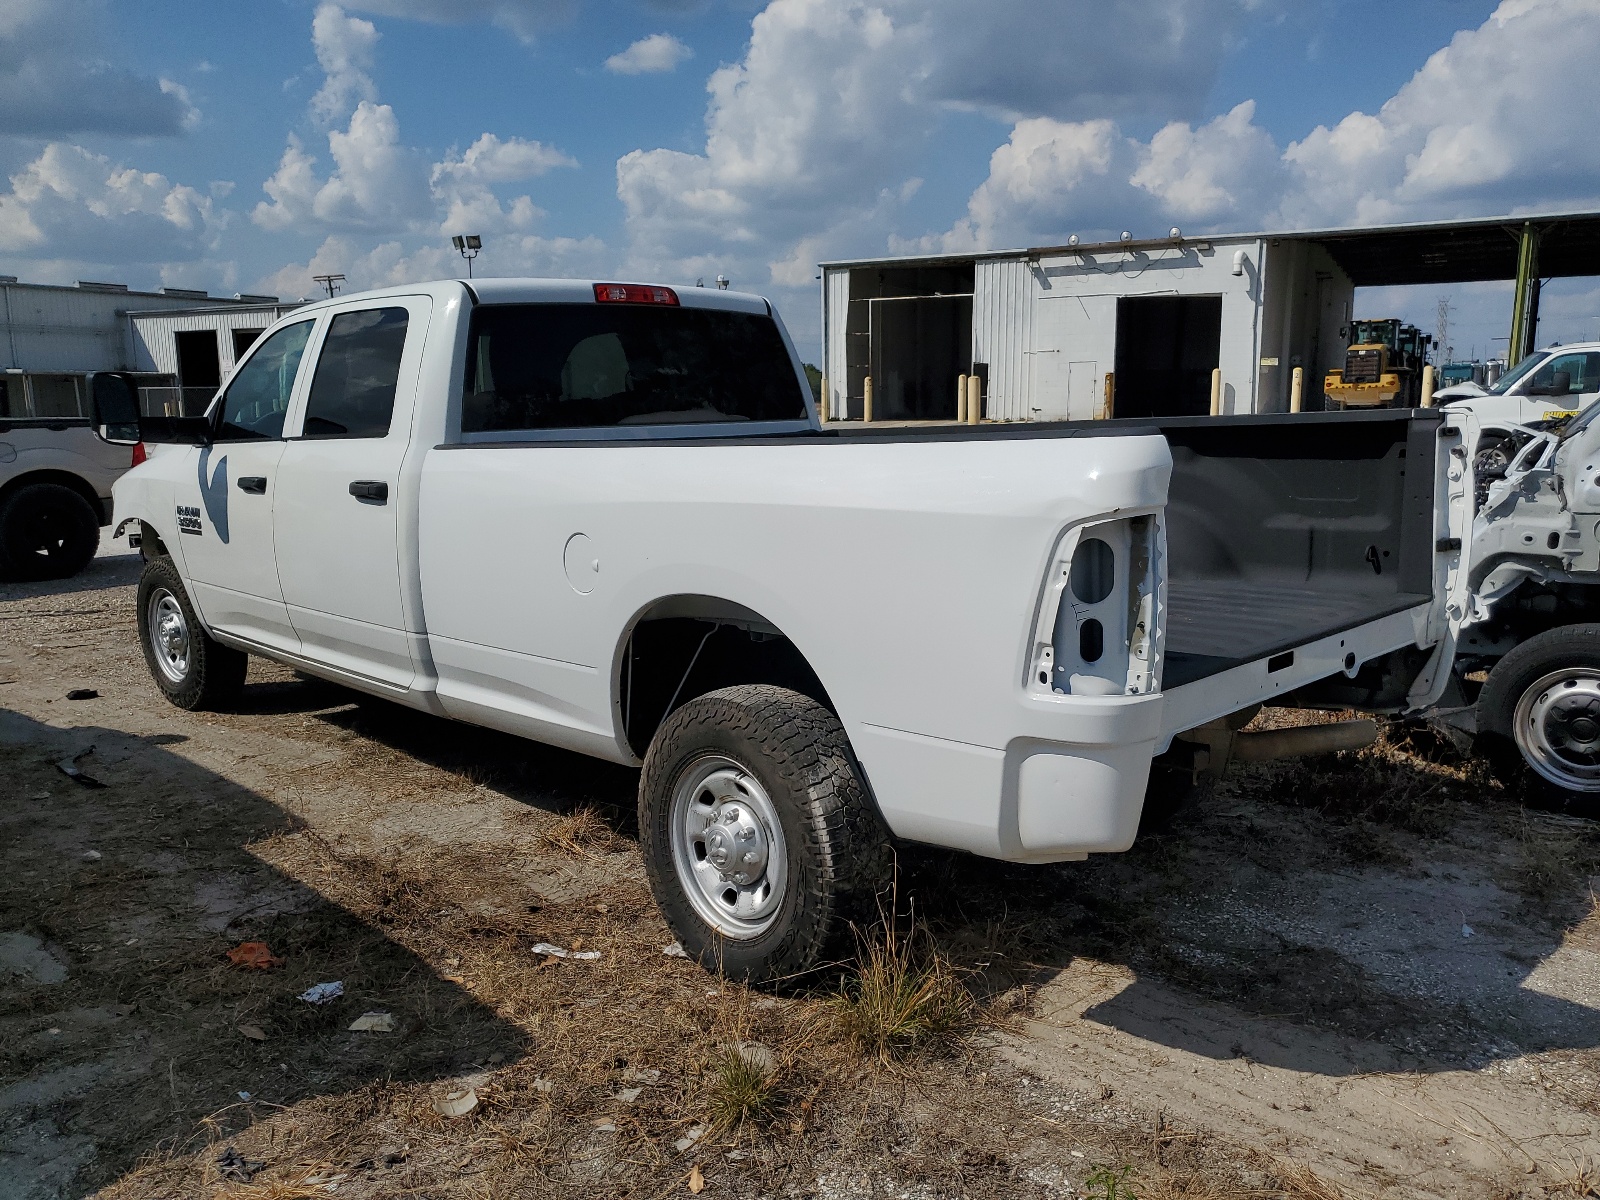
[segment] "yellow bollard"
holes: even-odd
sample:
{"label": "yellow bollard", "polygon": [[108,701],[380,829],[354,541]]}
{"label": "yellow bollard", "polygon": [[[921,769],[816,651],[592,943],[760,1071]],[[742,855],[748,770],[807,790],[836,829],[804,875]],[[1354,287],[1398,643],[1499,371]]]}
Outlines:
{"label": "yellow bollard", "polygon": [[976,425],[980,423],[982,415],[982,377],[974,374],[968,377],[968,389],[966,411],[967,424]]}
{"label": "yellow bollard", "polygon": [[873,381],[871,376],[866,376],[864,380],[863,403],[863,413],[862,417],[863,423],[871,423],[873,419]]}
{"label": "yellow bollard", "polygon": [[1435,384],[1434,369],[1433,364],[1426,364],[1423,369],[1421,384],[1420,406],[1426,408],[1433,408]]}
{"label": "yellow bollard", "polygon": [[1302,412],[1304,377],[1304,368],[1298,366],[1293,369],[1289,410],[1292,414]]}
{"label": "yellow bollard", "polygon": [[1212,371],[1210,410],[1210,416],[1218,416],[1222,414],[1222,374],[1219,366]]}
{"label": "yellow bollard", "polygon": [[961,373],[958,377],[956,419],[957,423],[966,424],[967,412],[967,397],[969,376]]}
{"label": "yellow bollard", "polygon": [[1115,377],[1113,372],[1107,372],[1104,376],[1102,419],[1111,419],[1115,414]]}
{"label": "yellow bollard", "polygon": [[818,411],[820,423],[827,423],[829,419],[829,382],[827,376],[822,376]]}

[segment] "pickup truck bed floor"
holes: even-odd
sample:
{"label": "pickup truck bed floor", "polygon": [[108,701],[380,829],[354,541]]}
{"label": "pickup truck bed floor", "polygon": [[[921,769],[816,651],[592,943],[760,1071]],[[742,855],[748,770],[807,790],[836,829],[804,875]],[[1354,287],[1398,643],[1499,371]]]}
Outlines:
{"label": "pickup truck bed floor", "polygon": [[1168,584],[1168,619],[1162,688],[1170,689],[1397,612],[1431,602],[1427,594],[1362,591],[1331,592],[1302,583],[1229,579],[1206,579],[1194,581],[1170,580]]}

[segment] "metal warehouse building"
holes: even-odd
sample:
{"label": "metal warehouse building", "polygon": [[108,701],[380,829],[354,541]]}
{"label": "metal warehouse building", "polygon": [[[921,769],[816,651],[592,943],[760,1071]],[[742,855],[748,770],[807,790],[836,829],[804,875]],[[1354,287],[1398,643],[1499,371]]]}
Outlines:
{"label": "metal warehouse building", "polygon": [[298,303],[278,303],[274,297],[239,297],[238,301],[223,307],[214,306],[128,312],[134,371],[156,373],[174,382],[169,390],[146,389],[146,407],[178,413],[200,413],[255,340],[282,315],[296,308]]}
{"label": "metal warehouse building", "polygon": [[[0,417],[78,416],[84,411],[84,375],[101,369],[146,372],[152,385],[176,386],[190,382],[179,358],[173,332],[158,324],[142,331],[137,324],[144,319],[171,319],[181,311],[219,328],[247,310],[260,329],[269,323],[261,314],[276,305],[276,297],[256,296],[212,297],[203,291],[167,287],[156,292],[133,291],[124,284],[81,281],[74,286],[21,283],[13,276],[0,275]],[[194,380],[190,386],[214,388],[233,361],[234,343],[227,342],[207,377]],[[194,369],[205,372],[206,362],[201,354]]]}
{"label": "metal warehouse building", "polygon": [[1220,371],[1221,413],[1288,412],[1294,369],[1303,368],[1305,409],[1319,408],[1325,372],[1343,365],[1347,328],[1354,317],[1383,316],[1353,312],[1357,287],[1515,279],[1511,361],[1535,345],[1540,280],[1552,277],[1600,275],[1600,213],[1577,213],[1353,229],[1187,237],[1066,245],[972,254],[822,263],[825,376],[828,413],[834,419],[859,419],[870,378],[874,420],[954,420],[959,376],[979,376],[984,419],[1014,421],[1205,414],[1211,410],[1214,373]]}

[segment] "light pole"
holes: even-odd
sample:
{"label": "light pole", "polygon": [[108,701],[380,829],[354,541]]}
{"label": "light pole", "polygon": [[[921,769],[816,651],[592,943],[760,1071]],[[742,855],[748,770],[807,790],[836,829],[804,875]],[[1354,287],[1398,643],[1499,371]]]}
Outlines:
{"label": "light pole", "polygon": [[473,273],[472,263],[482,248],[482,240],[480,235],[453,235],[452,244],[467,262],[470,280]]}
{"label": "light pole", "polygon": [[337,284],[346,280],[345,274],[314,275],[314,281],[322,285],[330,299],[334,297],[338,290]]}

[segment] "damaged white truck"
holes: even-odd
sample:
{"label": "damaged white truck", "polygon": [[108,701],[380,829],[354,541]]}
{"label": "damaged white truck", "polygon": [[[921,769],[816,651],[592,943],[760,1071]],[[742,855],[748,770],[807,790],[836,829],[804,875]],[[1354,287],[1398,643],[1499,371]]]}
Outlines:
{"label": "damaged white truck", "polygon": [[1233,735],[1242,715],[1265,701],[1394,712],[1427,708],[1446,691],[1470,583],[1463,568],[1474,499],[1469,434],[1435,410],[915,429],[820,425],[789,337],[766,300],[729,292],[582,281],[439,281],[299,308],[261,338],[202,419],[145,422],[150,458],[116,485],[117,521],[136,524],[148,560],[138,594],[139,638],[156,684],[181,707],[226,706],[255,654],[429,712],[642,768],[638,799],[642,850],[657,900],[687,952],[734,975],[759,980],[790,976],[824,962],[853,919],[871,915],[898,838],[1028,863],[1126,850],[1139,827],[1153,765],[1187,776],[1196,759],[1340,745],[1341,732]]}

